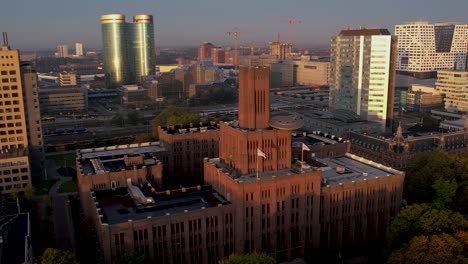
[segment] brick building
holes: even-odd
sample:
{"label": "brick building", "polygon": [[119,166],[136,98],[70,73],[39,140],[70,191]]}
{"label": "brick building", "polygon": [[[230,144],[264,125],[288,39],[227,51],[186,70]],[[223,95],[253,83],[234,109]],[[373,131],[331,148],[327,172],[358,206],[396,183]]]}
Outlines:
{"label": "brick building", "polygon": [[[158,160],[167,161],[166,151],[162,146],[176,147],[180,150],[167,151],[168,155],[178,155],[198,149],[195,143],[199,135],[208,136],[196,128],[181,127],[184,133],[172,135],[177,129],[171,127],[160,131],[167,142],[84,150],[79,151],[77,161],[79,190],[86,217],[94,223],[105,262],[109,263],[124,251],[136,251],[145,255],[148,260],[160,263],[215,263],[233,253],[242,254],[257,251],[264,251],[273,256],[280,262],[302,257],[323,249],[342,249],[373,242],[383,237],[390,221],[399,211],[404,177],[402,172],[345,152],[347,142],[342,139],[315,136],[331,146],[325,153],[317,152],[319,157],[307,156],[306,162],[292,162],[291,131],[301,126],[301,121],[291,118],[270,117],[269,106],[269,67],[240,68],[240,83],[241,94],[239,105],[239,121],[221,124],[219,128],[219,158],[205,158],[203,163],[205,184],[169,190],[161,189],[161,165]],[[185,162],[183,155],[180,160],[174,160],[174,165]]]}
{"label": "brick building", "polygon": [[179,125],[163,127],[159,126],[158,129],[159,140],[168,153],[167,171],[164,172],[165,175],[170,175],[169,184],[176,185],[180,184],[184,186],[192,186],[203,183],[203,158],[207,157],[212,158],[217,157],[219,152],[219,127],[214,123],[199,123],[201,124]]}

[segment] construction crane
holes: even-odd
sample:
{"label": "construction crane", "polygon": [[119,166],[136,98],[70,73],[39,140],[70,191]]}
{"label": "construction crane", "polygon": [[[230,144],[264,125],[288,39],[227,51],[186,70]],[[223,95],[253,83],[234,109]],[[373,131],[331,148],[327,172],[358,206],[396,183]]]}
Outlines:
{"label": "construction crane", "polygon": [[239,34],[249,34],[254,32],[243,31],[239,31],[239,29],[238,28],[234,28],[233,31],[230,31],[226,32],[226,34],[234,37],[234,65],[236,70],[238,70],[238,40]]}
{"label": "construction crane", "polygon": [[285,22],[289,23],[289,43],[292,47],[293,41],[293,24],[301,24],[302,22],[302,20],[298,20],[293,18],[294,17],[291,17],[287,18],[274,18],[273,21],[280,22]]}

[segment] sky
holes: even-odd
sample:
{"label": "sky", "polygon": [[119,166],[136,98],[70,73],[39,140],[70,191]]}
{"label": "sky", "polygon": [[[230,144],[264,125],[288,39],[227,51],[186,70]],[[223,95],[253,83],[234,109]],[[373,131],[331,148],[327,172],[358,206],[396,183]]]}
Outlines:
{"label": "sky", "polygon": [[233,45],[233,38],[225,33],[236,28],[245,33],[239,35],[239,43],[261,45],[277,39],[279,33],[281,40],[288,41],[288,23],[279,22],[275,19],[292,17],[303,22],[294,26],[293,35],[294,43],[300,46],[328,46],[332,36],[337,34],[341,29],[363,27],[371,28],[382,27],[394,32],[394,26],[408,21],[425,20],[431,22],[443,22],[454,21],[468,23],[468,0],[307,0],[239,0],[233,1],[217,0],[34,0],[4,0],[0,5],[0,31],[8,32],[10,47],[25,50],[53,50],[58,44],[68,44],[73,51],[75,42],[82,42],[85,49],[101,49],[101,35],[100,16],[104,14],[119,13],[126,15],[127,21],[131,21],[134,14],[150,14],[154,16],[155,24],[155,45],[162,48],[167,47],[197,46],[206,40],[220,46]]}

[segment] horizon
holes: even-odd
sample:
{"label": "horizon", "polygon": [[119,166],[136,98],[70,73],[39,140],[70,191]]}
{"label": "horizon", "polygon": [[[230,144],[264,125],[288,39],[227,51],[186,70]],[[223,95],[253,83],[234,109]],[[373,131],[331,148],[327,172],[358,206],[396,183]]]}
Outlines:
{"label": "horizon", "polygon": [[293,26],[293,41],[296,47],[328,47],[333,36],[343,29],[364,27],[369,28],[387,28],[393,35],[395,25],[411,21],[446,22],[454,22],[467,23],[465,12],[468,8],[468,1],[454,4],[456,0],[441,2],[416,0],[410,2],[401,0],[396,0],[392,2],[376,3],[370,0],[363,0],[358,3],[349,3],[352,1],[336,0],[322,1],[318,3],[312,3],[306,0],[294,0],[290,3],[274,0],[265,3],[253,3],[245,0],[241,0],[235,5],[212,0],[202,0],[195,2],[180,3],[181,1],[164,2],[156,4],[145,0],[137,0],[130,2],[123,0],[93,2],[89,0],[78,2],[56,2],[52,0],[45,0],[38,2],[31,2],[26,10],[23,5],[10,1],[3,4],[0,14],[0,31],[8,33],[10,46],[16,49],[28,51],[53,51],[57,45],[67,44],[72,51],[74,43],[79,42],[83,44],[85,50],[100,50],[102,45],[100,16],[104,14],[124,14],[128,22],[134,14],[153,14],[155,29],[155,47],[164,48],[170,47],[185,48],[197,47],[205,40],[219,46],[233,46],[233,37],[225,34],[235,28],[248,33],[239,35],[239,45],[266,43],[276,40],[279,33],[282,41],[287,41],[289,25],[283,22],[277,22],[278,18],[285,19],[292,17],[303,22]]}

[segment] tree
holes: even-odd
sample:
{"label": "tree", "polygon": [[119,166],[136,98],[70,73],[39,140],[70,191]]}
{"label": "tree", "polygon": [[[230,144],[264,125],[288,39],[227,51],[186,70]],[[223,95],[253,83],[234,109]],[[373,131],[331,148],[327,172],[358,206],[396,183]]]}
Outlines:
{"label": "tree", "polygon": [[[441,197],[449,198],[454,193],[443,193],[452,190],[455,185],[452,181],[455,181],[457,185],[455,198],[454,196],[452,208],[465,214],[468,213],[468,192],[465,191],[468,190],[468,155],[450,155],[438,149],[428,152],[420,153],[415,156],[411,162],[405,179],[404,196],[410,203],[429,203],[434,201],[439,197],[445,199]],[[443,181],[438,184],[434,185],[438,179],[443,180],[447,180],[451,183],[443,185]]]}
{"label": "tree", "polygon": [[468,263],[468,232],[463,231],[459,231],[452,235],[446,234],[427,236],[418,236],[412,239],[407,246],[397,251],[393,252],[388,261],[389,264],[406,263],[438,263]]}
{"label": "tree", "polygon": [[456,183],[455,179],[451,180],[445,180],[441,178],[438,178],[432,186],[436,193],[436,198],[433,203],[434,207],[441,209],[445,208],[448,209],[452,209],[454,205],[454,202],[456,197],[456,193],[458,186],[457,181]]}
{"label": "tree", "polygon": [[232,255],[227,259],[220,261],[219,264],[275,264],[276,262],[274,258],[264,253],[253,253],[245,255],[238,256],[240,255]]}
{"label": "tree", "polygon": [[164,126],[168,125],[172,125],[187,124],[200,122],[198,115],[194,113],[189,112],[187,109],[171,105],[166,108],[157,115],[154,120],[153,124]]}
{"label": "tree", "polygon": [[420,205],[412,205],[402,210],[400,214],[393,220],[389,228],[387,235],[388,252],[401,248],[404,244],[409,242],[413,238],[417,236],[427,236],[438,235],[444,233],[449,234],[453,234],[458,230],[468,230],[468,221],[459,213],[444,209],[437,209],[425,204]]}
{"label": "tree", "polygon": [[40,264],[77,264],[79,263],[76,258],[73,254],[67,251],[63,251],[53,248],[47,248],[44,252],[40,259],[41,260]]}
{"label": "tree", "polygon": [[145,261],[145,257],[142,255],[136,252],[124,252],[122,255],[115,259],[113,263],[116,264],[143,264]]}

